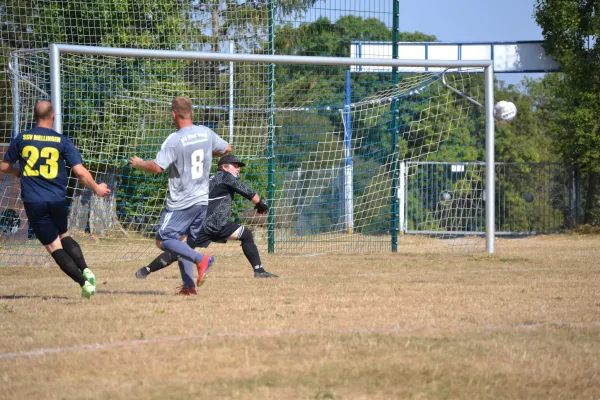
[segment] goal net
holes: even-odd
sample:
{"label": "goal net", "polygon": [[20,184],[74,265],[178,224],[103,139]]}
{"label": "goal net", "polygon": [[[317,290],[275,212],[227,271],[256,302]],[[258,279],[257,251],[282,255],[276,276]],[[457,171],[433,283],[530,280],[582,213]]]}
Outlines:
{"label": "goal net", "polygon": [[[166,137],[175,130],[170,117],[170,102],[174,96],[186,95],[193,100],[196,124],[206,125],[232,144],[233,152],[247,164],[239,176],[270,202],[269,216],[256,216],[249,202],[241,199],[235,203],[233,219],[252,228],[260,250],[278,253],[366,252],[403,250],[403,232],[425,230],[424,241],[451,236],[453,241],[464,240],[470,250],[484,250],[485,238],[483,189],[485,185],[485,168],[474,170],[448,185],[447,174],[439,173],[419,181],[419,187],[407,186],[412,177],[422,176],[425,168],[416,161],[485,161],[486,109],[480,106],[485,98],[484,62],[443,67],[402,66],[396,75],[384,70],[370,75],[349,76],[347,59],[244,56],[184,52],[119,50],[79,46],[64,46],[53,62],[47,49],[13,52],[10,70],[19,87],[13,97],[18,110],[19,132],[32,127],[32,107],[40,98],[60,103],[57,112],[62,133],[69,136],[83,156],[84,164],[99,182],[107,182],[113,193],[106,200],[96,197],[71,176],[69,183],[69,229],[77,238],[91,262],[147,258],[159,253],[153,244],[158,220],[166,198],[166,174],[152,175],[128,167],[126,160],[133,155],[152,160]],[[10,223],[3,221],[0,263],[32,262],[46,255],[29,230],[18,196],[18,184],[7,177],[2,181],[2,203],[12,202]],[[211,252],[239,252],[239,245],[211,245]],[[427,222],[413,227],[412,209],[427,216]],[[450,201],[454,211],[439,212]],[[353,60],[354,64],[375,62],[371,60]],[[465,218],[478,219],[477,223],[465,223]],[[450,200],[439,193],[451,192]],[[412,238],[405,248],[415,245]],[[442,240],[440,248],[448,248]]]}

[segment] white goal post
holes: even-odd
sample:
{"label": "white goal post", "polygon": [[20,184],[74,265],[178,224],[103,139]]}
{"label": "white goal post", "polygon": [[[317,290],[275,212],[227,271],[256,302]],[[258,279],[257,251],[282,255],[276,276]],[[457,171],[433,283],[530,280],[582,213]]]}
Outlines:
{"label": "white goal post", "polygon": [[[31,127],[33,103],[40,98],[52,101],[56,112],[54,130],[71,136],[92,173],[115,189],[109,199],[98,199],[71,179],[69,227],[82,239],[91,260],[108,261],[147,258],[157,251],[151,239],[166,195],[165,178],[131,171],[126,164],[127,156],[153,157],[164,139],[173,129],[169,116],[171,98],[183,94],[193,99],[198,122],[233,140],[234,154],[249,162],[244,173],[245,180],[269,200],[269,216],[259,219],[241,201],[235,215],[255,230],[257,245],[277,253],[398,251],[403,232],[416,228],[431,233],[424,240],[441,250],[458,249],[493,252],[495,231],[493,70],[492,60],[411,60],[241,54],[116,48],[53,44],[49,48],[14,51],[9,67],[15,88],[15,131],[23,131]],[[4,191],[3,200],[14,205],[2,217],[2,262],[22,262],[24,253],[32,260],[42,255],[33,244],[16,192]],[[460,175],[433,172],[421,165],[439,161],[480,162],[483,166]],[[347,78],[355,66],[370,67],[380,72]],[[404,177],[422,186],[411,186],[400,201]],[[422,216],[403,225],[407,209]],[[233,248],[217,246],[227,252]]]}
{"label": "white goal post", "polygon": [[484,103],[485,113],[485,189],[488,201],[485,201],[485,227],[486,249],[487,253],[495,253],[495,206],[494,202],[495,194],[494,185],[495,179],[494,162],[494,129],[493,106],[494,102],[493,83],[493,64],[491,60],[458,61],[371,59],[361,59],[337,57],[295,56],[242,54],[228,54],[201,52],[135,49],[99,47],[61,44],[50,44],[49,49],[51,85],[51,99],[56,111],[55,130],[62,133],[60,54],[73,54],[107,56],[124,57],[142,57],[147,58],[249,63],[293,64],[315,65],[360,66],[403,67],[461,68],[483,68],[484,74],[485,99]]}

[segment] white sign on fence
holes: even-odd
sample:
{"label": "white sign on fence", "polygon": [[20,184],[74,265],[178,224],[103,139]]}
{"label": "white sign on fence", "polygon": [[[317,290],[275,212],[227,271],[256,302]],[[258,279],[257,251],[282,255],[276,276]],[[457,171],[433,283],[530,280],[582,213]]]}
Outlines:
{"label": "white sign on fence", "polygon": [[[559,67],[558,63],[550,57],[546,55],[542,47],[543,41],[529,41],[525,42],[504,42],[488,43],[466,42],[462,43],[452,42],[402,42],[398,44],[398,51],[399,59],[413,60],[494,60],[494,72],[499,73],[531,73],[554,72],[558,71]],[[388,59],[392,58],[392,42],[351,42],[351,58],[379,58]],[[378,72],[391,71],[390,67],[352,66],[352,72]],[[416,72],[442,70],[441,68],[420,68],[401,69],[401,71],[409,71]]]}

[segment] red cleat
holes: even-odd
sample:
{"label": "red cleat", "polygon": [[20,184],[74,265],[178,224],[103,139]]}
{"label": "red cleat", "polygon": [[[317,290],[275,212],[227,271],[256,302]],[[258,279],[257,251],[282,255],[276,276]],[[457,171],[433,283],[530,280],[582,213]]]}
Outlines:
{"label": "red cleat", "polygon": [[195,287],[191,288],[188,289],[182,286],[177,294],[180,295],[188,296],[194,294],[192,295],[196,295],[197,294],[196,289]]}
{"label": "red cleat", "polygon": [[205,253],[203,260],[199,263],[196,265],[198,270],[198,276],[197,281],[196,283],[197,287],[201,286],[204,282],[206,275],[206,274],[211,267],[214,262],[214,257],[210,255],[206,254]]}

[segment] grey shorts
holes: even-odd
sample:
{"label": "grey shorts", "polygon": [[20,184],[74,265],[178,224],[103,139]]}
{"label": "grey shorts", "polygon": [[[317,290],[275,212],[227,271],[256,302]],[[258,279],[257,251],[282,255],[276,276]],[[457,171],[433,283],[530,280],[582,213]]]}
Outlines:
{"label": "grey shorts", "polygon": [[183,210],[175,210],[171,211],[165,208],[161,215],[159,228],[156,233],[156,240],[163,240],[172,239],[179,240],[184,235],[188,235],[191,240],[195,240],[196,236],[203,226],[206,216],[208,205],[195,205]]}

